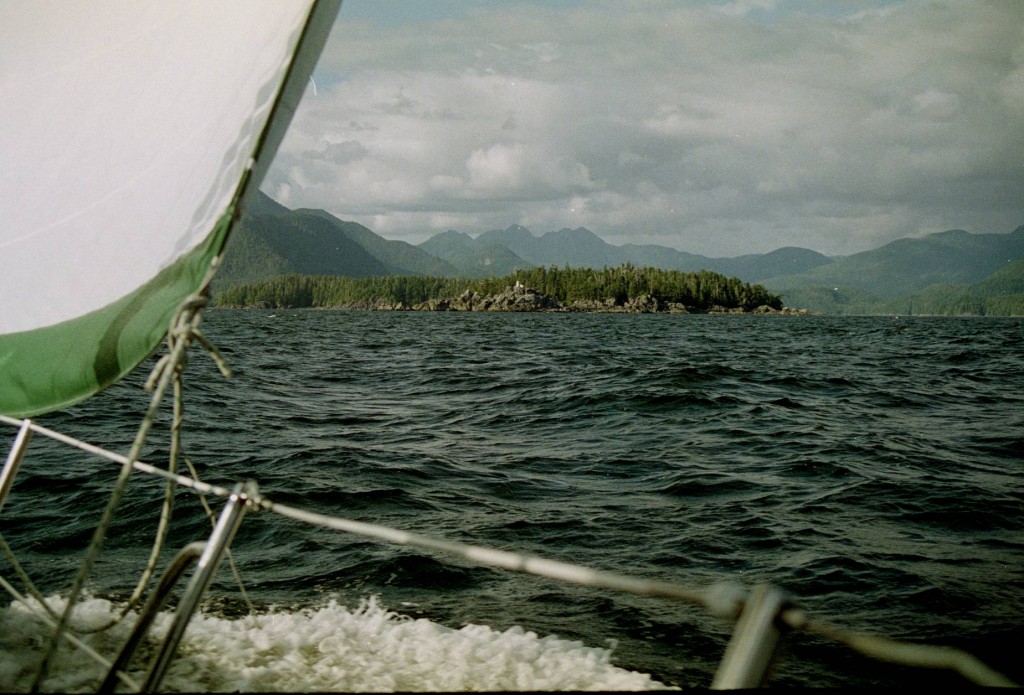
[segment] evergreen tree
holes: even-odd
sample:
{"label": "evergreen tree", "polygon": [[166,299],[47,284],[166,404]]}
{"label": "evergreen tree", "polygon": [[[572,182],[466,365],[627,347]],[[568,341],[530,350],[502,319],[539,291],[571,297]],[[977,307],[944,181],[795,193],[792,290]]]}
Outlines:
{"label": "evergreen tree", "polygon": [[367,303],[413,306],[432,300],[453,299],[468,290],[483,296],[495,295],[518,282],[565,304],[577,302],[612,302],[620,306],[636,298],[648,296],[663,304],[680,304],[696,311],[706,311],[714,306],[751,310],[763,305],[781,310],[781,299],[758,285],[752,285],[708,271],[694,273],[635,266],[628,263],[617,267],[600,269],[543,267],[519,270],[509,276],[478,279],[408,276],[373,276],[364,278],[292,275],[280,276],[259,283],[234,286],[217,294],[214,301],[221,306],[282,308],[293,307],[337,308]]}

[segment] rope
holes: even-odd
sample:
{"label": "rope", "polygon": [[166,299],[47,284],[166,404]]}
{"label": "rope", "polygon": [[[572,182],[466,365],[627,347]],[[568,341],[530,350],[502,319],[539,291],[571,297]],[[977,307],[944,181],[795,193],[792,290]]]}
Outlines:
{"label": "rope", "polygon": [[[230,547],[226,547],[225,550],[230,569],[250,614],[255,613],[256,609],[246,590],[233,556]],[[212,527],[216,528],[216,517],[206,498],[202,493],[198,493],[202,505],[211,523]],[[186,458],[185,462],[194,480],[198,481],[199,477],[198,473],[190,460]]]}
{"label": "rope", "polygon": [[12,566],[28,592],[49,614],[52,619],[57,620],[58,616],[50,607],[46,602],[40,591],[37,589],[11,549],[2,534],[0,534],[0,546],[5,557]]}
{"label": "rope", "polygon": [[208,302],[210,284],[219,264],[219,259],[215,258],[196,292],[183,300],[171,323],[168,335],[169,353],[159,360],[146,384],[146,389],[154,392],[150,404],[142,421],[127,459],[123,464],[99,524],[95,530],[70,590],[65,608],[44,649],[43,656],[31,689],[33,693],[38,692],[50,666],[58,641],[68,626],[72,612],[91,573],[101,547],[134,469],[133,463],[137,460],[155,419],[156,414],[172,378],[185,365],[187,348],[194,339],[211,351],[217,364],[226,375],[230,374],[220,354],[198,330],[202,310]]}
{"label": "rope", "polygon": [[[129,606],[133,606],[141,597],[152,575],[155,571],[156,565],[170,527],[170,521],[173,509],[175,487],[172,481],[167,480],[165,484],[164,502],[162,507],[157,531],[147,564],[128,602]],[[167,471],[172,474],[177,471],[177,462],[180,449],[180,430],[183,418],[181,396],[181,371],[175,370],[173,377],[173,386],[174,392],[170,450]]]}
{"label": "rope", "polygon": [[[165,486],[165,492],[157,530],[147,563],[132,593],[125,603],[120,612],[106,623],[87,630],[73,630],[79,634],[89,634],[107,631],[120,622],[133,610],[137,607],[155,570],[169,532],[174,500],[175,486],[173,481],[167,480]],[[180,370],[175,370],[172,379],[174,390],[170,451],[167,470],[171,474],[176,473],[178,456],[180,449],[180,430],[183,419],[183,408]]]}

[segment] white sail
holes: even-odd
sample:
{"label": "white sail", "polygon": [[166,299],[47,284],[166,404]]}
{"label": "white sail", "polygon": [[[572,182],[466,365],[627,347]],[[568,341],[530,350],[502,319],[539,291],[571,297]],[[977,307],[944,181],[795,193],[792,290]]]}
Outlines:
{"label": "white sail", "polygon": [[0,316],[0,412],[23,417],[84,399],[134,367],[157,346],[179,301],[196,289],[226,238],[239,197],[258,185],[341,3],[306,0],[195,0],[116,2],[89,0],[35,0],[0,4],[0,292],[5,304]]}

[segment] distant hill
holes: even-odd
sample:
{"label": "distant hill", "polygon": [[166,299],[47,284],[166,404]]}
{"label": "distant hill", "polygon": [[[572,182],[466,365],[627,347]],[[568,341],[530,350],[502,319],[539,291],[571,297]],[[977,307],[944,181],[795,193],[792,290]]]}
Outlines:
{"label": "distant hill", "polygon": [[940,283],[927,286],[918,292],[897,297],[884,298],[860,288],[848,286],[838,287],[815,286],[796,288],[787,292],[784,298],[787,304],[804,308],[817,313],[852,315],[931,315],[1024,316],[1024,259],[1009,263],[978,283],[964,284]]}
{"label": "distant hill", "polygon": [[763,283],[768,289],[787,295],[797,289],[819,286],[831,288],[857,288],[868,291],[882,298],[892,298],[914,293],[936,284],[969,284],[979,282],[1009,263],[1024,258],[1024,225],[1008,234],[971,234],[963,230],[952,230],[933,234],[920,238],[903,238],[874,250],[851,255],[801,273],[764,278]]}
{"label": "distant hill", "polygon": [[297,216],[317,218],[328,222],[337,230],[360,246],[368,253],[387,267],[387,274],[422,276],[443,276],[455,274],[455,269],[449,264],[406,242],[395,240],[387,240],[358,223],[340,220],[323,210],[299,209],[292,213]]}
{"label": "distant hill", "polygon": [[984,297],[999,297],[1020,294],[1024,294],[1024,260],[1016,260],[1001,268],[987,278],[975,285],[975,290]]}
{"label": "distant hill", "polygon": [[218,291],[239,284],[255,282],[277,276],[291,274],[361,277],[393,275],[435,276],[453,275],[457,272],[451,265],[405,242],[386,240],[359,224],[341,221],[323,210],[303,209],[292,211],[258,191],[229,242],[223,265],[217,276],[215,287]]}

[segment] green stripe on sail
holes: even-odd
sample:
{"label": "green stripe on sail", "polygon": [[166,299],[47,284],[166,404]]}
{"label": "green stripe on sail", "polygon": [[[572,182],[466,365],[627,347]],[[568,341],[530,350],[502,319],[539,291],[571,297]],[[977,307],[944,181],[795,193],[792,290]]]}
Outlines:
{"label": "green stripe on sail", "polygon": [[181,301],[199,287],[213,259],[222,249],[232,216],[230,209],[203,242],[132,293],[102,308],[71,320],[43,328],[0,336],[0,413],[13,417],[27,417],[69,406],[89,397],[123,377],[151,354],[164,337]]}

